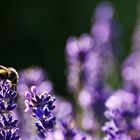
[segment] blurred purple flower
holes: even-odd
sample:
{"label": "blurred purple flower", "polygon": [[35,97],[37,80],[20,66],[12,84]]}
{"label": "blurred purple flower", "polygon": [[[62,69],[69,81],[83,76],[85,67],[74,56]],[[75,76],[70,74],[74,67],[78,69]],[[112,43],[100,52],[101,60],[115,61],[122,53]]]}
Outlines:
{"label": "blurred purple flower", "polygon": [[47,92],[51,93],[53,89],[53,86],[51,82],[49,81],[45,72],[43,69],[37,66],[33,66],[31,67],[30,67],[26,69],[21,70],[19,73],[20,78],[19,81],[18,85],[18,89],[17,89],[20,94],[24,96],[25,91],[26,91],[32,87],[30,86],[36,86],[38,90],[38,92],[49,91]]}
{"label": "blurred purple flower", "polygon": [[[106,102],[106,104],[105,104],[108,110],[105,113],[106,117],[110,120],[110,122],[114,123],[114,127],[116,127],[117,131],[114,129],[111,126],[107,127],[105,125],[104,130],[104,131],[110,135],[113,139],[113,136],[111,136],[112,133],[114,133],[114,136],[116,139],[118,136],[123,137],[124,135],[129,137],[134,140],[139,139],[140,137],[140,130],[138,126],[140,126],[138,122],[139,122],[140,114],[140,99],[139,95],[134,95],[136,94],[132,93],[122,90],[117,90]],[[111,131],[109,127],[111,127],[112,129]],[[137,119],[137,124],[136,122]]]}
{"label": "blurred purple flower", "polygon": [[66,46],[66,51],[68,63],[68,70],[67,68],[68,76],[68,85],[70,90],[74,92],[78,91],[80,87],[84,84],[86,75],[85,76],[84,68],[83,68],[88,58],[93,46],[93,41],[91,37],[89,35],[85,34],[79,38],[79,39],[75,37],[69,39]]}

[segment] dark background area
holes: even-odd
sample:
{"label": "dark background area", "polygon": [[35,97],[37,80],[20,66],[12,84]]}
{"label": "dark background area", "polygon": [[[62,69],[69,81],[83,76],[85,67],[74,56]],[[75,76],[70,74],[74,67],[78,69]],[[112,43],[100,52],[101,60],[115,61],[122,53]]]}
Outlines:
{"label": "dark background area", "polygon": [[[65,56],[64,52],[66,41],[71,35],[79,36],[79,35],[86,32],[90,32],[94,11],[96,7],[101,1],[99,0],[35,0],[23,0],[25,1],[14,0],[10,1],[6,0],[1,0],[0,3],[0,52],[0,64],[7,66],[11,66],[19,70],[30,66],[35,64],[40,66],[47,70],[53,82],[56,92],[64,95],[66,91],[65,88],[66,87],[65,72],[66,65]],[[122,32],[121,43],[122,41],[122,52],[120,58],[120,64],[129,53],[132,39],[131,40],[132,35],[135,25],[137,17],[137,10],[138,4],[137,0],[123,0],[125,1],[117,0],[113,0],[109,2],[111,2],[116,12],[115,17],[121,24]]]}

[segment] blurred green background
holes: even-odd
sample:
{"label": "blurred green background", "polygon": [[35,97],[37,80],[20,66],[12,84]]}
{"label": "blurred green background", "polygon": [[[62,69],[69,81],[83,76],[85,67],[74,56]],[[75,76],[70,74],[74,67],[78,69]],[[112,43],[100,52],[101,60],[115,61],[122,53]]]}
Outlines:
{"label": "blurred green background", "polygon": [[[66,64],[64,51],[67,38],[72,35],[79,35],[86,32],[90,32],[93,17],[95,8],[102,1],[98,0],[35,0],[23,0],[25,1],[14,0],[10,1],[6,0],[1,0],[0,3],[0,41],[0,64],[7,66],[12,66],[18,70],[35,64],[40,66],[47,70],[53,82],[56,91],[61,94],[65,94],[66,81],[65,78],[65,72]],[[116,12],[114,17],[120,22],[122,31],[121,41],[123,45],[121,46],[123,47],[120,56],[119,65],[129,53],[131,47],[132,35],[135,25],[137,17],[137,10],[138,0],[113,0],[109,2],[111,2]]]}

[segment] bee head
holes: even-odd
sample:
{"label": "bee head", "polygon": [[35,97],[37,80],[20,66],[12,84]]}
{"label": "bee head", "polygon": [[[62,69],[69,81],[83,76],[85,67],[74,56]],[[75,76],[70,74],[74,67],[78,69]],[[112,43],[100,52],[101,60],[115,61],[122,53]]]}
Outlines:
{"label": "bee head", "polygon": [[19,77],[17,71],[13,68],[9,67],[11,68],[7,68],[9,69],[9,79],[12,83],[13,84],[17,84]]}

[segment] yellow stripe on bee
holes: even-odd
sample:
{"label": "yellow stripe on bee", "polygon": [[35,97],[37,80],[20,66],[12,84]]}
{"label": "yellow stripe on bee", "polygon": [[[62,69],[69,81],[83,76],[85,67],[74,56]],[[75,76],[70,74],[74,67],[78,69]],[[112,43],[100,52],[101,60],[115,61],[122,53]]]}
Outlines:
{"label": "yellow stripe on bee", "polygon": [[3,69],[0,69],[0,74],[7,74],[7,71]]}

